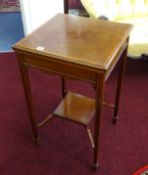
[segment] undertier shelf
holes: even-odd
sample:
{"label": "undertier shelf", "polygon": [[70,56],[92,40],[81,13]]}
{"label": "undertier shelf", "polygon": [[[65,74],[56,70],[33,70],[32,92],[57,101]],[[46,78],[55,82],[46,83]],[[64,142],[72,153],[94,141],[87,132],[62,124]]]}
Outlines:
{"label": "undertier shelf", "polygon": [[54,112],[53,114],[59,117],[61,117],[74,122],[87,126],[89,124],[95,113],[95,100],[89,97],[84,96],[76,93],[68,92],[66,96],[63,98],[61,102],[57,108]]}

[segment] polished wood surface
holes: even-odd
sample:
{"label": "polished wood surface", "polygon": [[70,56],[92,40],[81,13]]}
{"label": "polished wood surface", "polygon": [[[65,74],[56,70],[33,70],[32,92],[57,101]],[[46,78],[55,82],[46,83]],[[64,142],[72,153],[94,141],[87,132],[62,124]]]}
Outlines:
{"label": "polished wood surface", "polygon": [[43,55],[50,57],[53,57],[59,60],[63,60],[72,63],[80,64],[94,68],[99,69],[107,70],[114,60],[119,48],[123,45],[131,29],[131,25],[122,24],[116,23],[100,20],[89,19],[84,17],[80,17],[69,15],[63,15],[59,14],[53,18],[31,34],[19,42],[15,45],[15,49],[17,48],[26,51]]}
{"label": "polished wood surface", "polygon": [[64,0],[64,13],[67,14],[68,14],[68,8],[69,2],[68,4],[69,1],[68,0]]}
{"label": "polished wood surface", "polygon": [[89,124],[95,113],[95,100],[91,98],[74,93],[70,92],[68,92],[68,93],[64,99],[63,99],[58,107],[54,112],[53,114],[56,114],[54,115],[59,116],[72,121],[83,125],[86,126]]}
{"label": "polished wood surface", "polygon": [[[82,17],[73,16],[62,14],[58,14],[46,23],[29,35],[14,45],[13,48],[16,52],[22,78],[26,100],[28,108],[34,141],[37,143],[39,138],[38,131],[38,127],[43,126],[54,114],[68,120],[84,125],[86,127],[93,150],[93,166],[96,171],[98,165],[100,132],[102,120],[102,110],[104,104],[114,109],[113,123],[116,123],[118,116],[120,95],[126,63],[127,56],[128,40],[132,26],[127,24],[114,23],[108,21],[98,20]],[[61,79],[62,85],[62,94],[63,98],[54,112],[48,116],[41,122],[37,124],[32,103],[32,97],[28,73],[28,68],[35,68],[51,74],[56,74],[62,77]],[[120,58],[121,60],[121,65],[120,72],[117,84],[117,90],[114,104],[111,104],[104,102],[104,95],[105,83],[111,72]],[[70,92],[66,93],[66,78],[75,79],[88,82],[95,88],[96,94],[95,100],[87,97]],[[93,137],[88,126],[94,114],[94,134]]]}

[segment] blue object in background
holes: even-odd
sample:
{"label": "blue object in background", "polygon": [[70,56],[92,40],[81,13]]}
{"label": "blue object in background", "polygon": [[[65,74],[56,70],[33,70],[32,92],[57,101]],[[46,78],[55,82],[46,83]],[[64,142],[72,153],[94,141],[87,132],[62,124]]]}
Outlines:
{"label": "blue object in background", "polygon": [[15,13],[0,13],[0,52],[3,52],[12,51],[12,50],[11,46],[24,37],[23,25],[22,24],[21,13],[19,12]]}

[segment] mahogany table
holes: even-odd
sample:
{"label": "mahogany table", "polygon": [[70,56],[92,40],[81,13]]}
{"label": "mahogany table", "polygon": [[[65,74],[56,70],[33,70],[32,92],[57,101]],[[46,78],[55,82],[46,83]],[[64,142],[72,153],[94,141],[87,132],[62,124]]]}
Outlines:
{"label": "mahogany table", "polygon": [[[93,148],[93,166],[96,170],[98,166],[98,160],[99,140],[101,124],[101,118],[102,108],[104,104],[114,108],[114,112],[113,123],[117,122],[119,101],[122,81],[126,64],[128,41],[129,36],[132,26],[128,24],[124,24],[100,20],[98,20],[82,17],[72,16],[64,14],[58,14],[33,32],[14,45],[13,48],[16,53],[20,68],[25,94],[27,104],[31,123],[34,141],[38,142],[38,128],[47,122],[47,121],[53,114],[63,118],[86,126]],[[62,86],[63,98],[58,106],[53,113],[46,118],[41,123],[37,124],[35,118],[32,108],[31,92],[28,73],[28,69],[30,67],[44,71],[49,73],[56,74],[62,77]],[[114,68],[119,59],[121,59],[121,64],[117,88],[116,96],[114,105],[108,104],[103,101],[105,82]],[[96,97],[95,99],[71,92],[65,92],[64,82],[65,78],[80,80],[88,82],[94,86],[96,91]],[[95,116],[94,138],[93,139],[88,126],[93,117]]]}

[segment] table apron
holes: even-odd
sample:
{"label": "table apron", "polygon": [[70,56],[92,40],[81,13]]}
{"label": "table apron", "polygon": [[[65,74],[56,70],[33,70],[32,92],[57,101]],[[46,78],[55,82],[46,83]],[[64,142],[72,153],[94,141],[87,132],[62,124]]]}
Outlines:
{"label": "table apron", "polygon": [[97,71],[92,69],[91,69],[87,67],[70,63],[66,62],[65,63],[62,59],[61,61],[57,60],[50,58],[52,59],[42,59],[38,57],[33,56],[23,55],[23,59],[20,59],[21,61],[23,60],[23,65],[28,66],[26,67],[31,67],[42,70],[43,71],[50,73],[56,74],[61,76],[84,81],[94,84],[96,84],[97,80],[97,75],[101,73],[102,75],[102,71],[95,72]]}
{"label": "table apron", "polygon": [[115,56],[115,57],[110,65],[107,70],[105,74],[105,80],[107,80],[107,79],[116,65],[117,63],[121,58],[123,53],[126,49],[128,45],[128,40],[126,39],[124,43],[123,43],[118,51]]}

